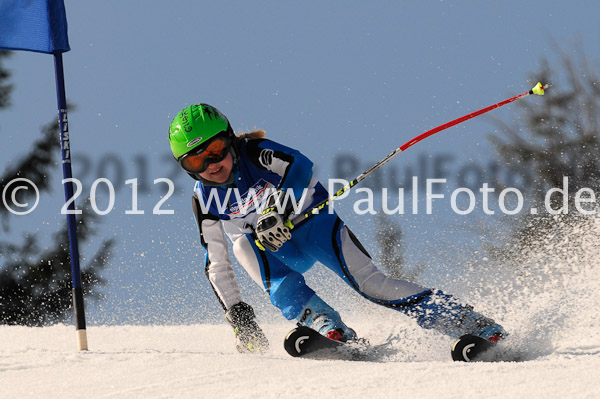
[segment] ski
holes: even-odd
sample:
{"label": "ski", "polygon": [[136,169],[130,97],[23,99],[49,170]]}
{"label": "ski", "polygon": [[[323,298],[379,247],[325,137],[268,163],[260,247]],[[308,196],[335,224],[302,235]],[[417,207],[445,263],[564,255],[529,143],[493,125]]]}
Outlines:
{"label": "ski", "polygon": [[467,334],[462,336],[453,343],[451,350],[451,355],[453,360],[467,362],[484,360],[481,356],[495,346],[496,344],[483,338],[476,336]]}
{"label": "ski", "polygon": [[367,340],[361,338],[346,342],[339,341],[330,339],[320,334],[316,331],[308,327],[303,326],[299,326],[290,331],[286,336],[284,342],[284,347],[287,353],[294,357],[304,357],[314,359],[360,360],[364,360],[373,355],[369,349],[371,348]]}
{"label": "ski", "polygon": [[335,348],[345,345],[343,342],[330,339],[320,334],[316,331],[308,327],[300,326],[290,331],[286,336],[284,342],[284,347],[287,353],[294,357],[299,357],[322,350],[329,350],[329,352],[334,352]]}

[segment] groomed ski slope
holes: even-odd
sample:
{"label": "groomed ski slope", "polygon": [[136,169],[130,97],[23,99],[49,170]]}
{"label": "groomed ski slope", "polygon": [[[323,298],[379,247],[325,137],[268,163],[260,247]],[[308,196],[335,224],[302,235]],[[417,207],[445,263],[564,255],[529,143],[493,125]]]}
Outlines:
{"label": "groomed ski slope", "polygon": [[[528,254],[522,274],[529,278],[521,281],[515,272],[474,269],[471,281],[477,281],[478,274],[489,285],[480,290],[488,305],[484,310],[495,309],[494,314],[512,334],[509,341],[511,354],[522,358],[517,362],[473,363],[452,363],[449,353],[450,340],[434,332],[422,330],[412,321],[393,311],[365,303],[359,314],[346,316],[347,322],[374,345],[386,345],[379,353],[364,361],[292,359],[283,351],[282,340],[291,323],[262,323],[272,347],[266,355],[240,355],[234,349],[230,327],[226,324],[179,326],[132,326],[88,327],[90,352],[77,353],[73,326],[61,325],[43,328],[0,327],[0,398],[244,398],[474,398],[600,398],[600,276],[600,219],[595,219],[565,229],[550,237],[544,250]],[[494,298],[497,303],[489,305],[490,298]]]}
{"label": "groomed ski slope", "polygon": [[[305,398],[323,397],[366,398],[416,398],[425,397],[460,398],[597,398],[600,393],[598,374],[600,367],[600,335],[591,329],[556,345],[550,352],[525,362],[475,363],[454,363],[449,360],[448,349],[437,337],[412,331],[396,335],[398,340],[388,359],[380,361],[324,361],[290,358],[278,344],[267,355],[245,356],[236,353],[231,344],[229,326],[222,325],[177,326],[94,327],[89,329],[89,336],[95,347],[87,353],[77,353],[74,349],[73,329],[70,325],[37,329],[17,327],[1,327],[2,347],[0,365],[0,397],[7,398]],[[273,342],[287,332],[287,326],[268,325],[265,331]],[[385,336],[373,328],[367,329],[369,337],[383,340]]]}

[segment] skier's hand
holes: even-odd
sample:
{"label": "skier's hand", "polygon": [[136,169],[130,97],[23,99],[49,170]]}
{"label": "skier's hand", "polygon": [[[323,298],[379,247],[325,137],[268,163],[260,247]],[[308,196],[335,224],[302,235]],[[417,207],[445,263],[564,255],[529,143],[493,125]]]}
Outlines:
{"label": "skier's hand", "polygon": [[269,345],[268,341],[258,324],[254,321],[255,315],[251,306],[244,302],[241,302],[232,306],[226,313],[226,318],[233,328],[236,339],[236,349],[241,353],[263,353],[268,349]]}
{"label": "skier's hand", "polygon": [[292,226],[287,217],[291,211],[289,201],[287,201],[285,209],[282,209],[284,200],[285,192],[280,190],[268,197],[266,208],[258,219],[256,230],[258,244],[265,248],[275,252],[288,240],[291,239],[291,231]]}

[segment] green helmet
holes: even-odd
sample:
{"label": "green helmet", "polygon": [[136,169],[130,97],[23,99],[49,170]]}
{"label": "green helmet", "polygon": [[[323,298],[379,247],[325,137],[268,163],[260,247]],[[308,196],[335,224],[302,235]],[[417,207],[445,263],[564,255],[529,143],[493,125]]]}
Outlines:
{"label": "green helmet", "polygon": [[169,131],[169,140],[172,153],[176,160],[183,155],[202,145],[221,132],[227,132],[230,136],[234,137],[234,133],[228,120],[219,110],[207,104],[195,104],[187,107],[178,113],[171,123]]}

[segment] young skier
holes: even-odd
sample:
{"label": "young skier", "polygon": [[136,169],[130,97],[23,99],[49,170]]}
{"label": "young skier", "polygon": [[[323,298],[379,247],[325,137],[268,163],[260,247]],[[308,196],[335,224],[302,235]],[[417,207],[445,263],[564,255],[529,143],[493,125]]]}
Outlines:
{"label": "young skier", "polygon": [[206,104],[190,105],[179,112],[170,125],[169,140],[173,155],[179,164],[196,182],[192,201],[202,244],[206,251],[205,272],[234,330],[237,349],[241,352],[265,351],[269,344],[257,323],[252,307],[243,301],[229,255],[226,236],[231,240],[235,257],[256,283],[266,291],[273,305],[280,309],[285,318],[311,328],[331,339],[346,341],[357,338],[355,331],[344,324],[338,312],[322,300],[305,282],[303,275],[318,260],[368,300],[415,318],[420,326],[457,338],[464,334],[472,334],[496,343],[506,335],[502,326],[474,311],[471,306],[461,304],[457,299],[438,290],[429,289],[410,282],[391,278],[379,270],[357,238],[332,209],[324,208],[319,213],[291,228],[287,221],[328,197],[327,191],[312,174],[313,163],[298,151],[266,139],[263,130],[236,136],[227,118],[215,108]]}

